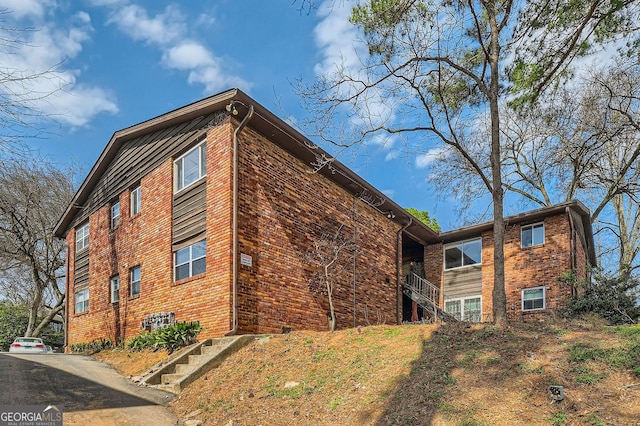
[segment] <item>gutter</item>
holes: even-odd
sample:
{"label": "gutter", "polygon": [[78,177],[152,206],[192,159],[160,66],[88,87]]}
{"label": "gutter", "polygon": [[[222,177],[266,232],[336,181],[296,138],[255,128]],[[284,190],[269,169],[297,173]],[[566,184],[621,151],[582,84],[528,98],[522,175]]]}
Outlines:
{"label": "gutter", "polygon": [[[64,328],[64,335],[63,352],[67,354],[68,344],[68,333],[70,312],[69,311],[70,287],[70,282],[69,278],[70,268],[69,262],[70,256],[70,249],[69,245],[65,242],[66,248],[65,268],[66,268],[65,275],[66,273],[65,280],[66,281],[65,286],[66,290],[65,295],[65,301]],[[75,254],[74,256],[74,264],[75,262]]]}
{"label": "gutter", "polygon": [[[237,271],[238,255],[238,135],[252,117],[254,112],[254,106],[249,104],[248,112],[235,130],[233,136],[233,200],[232,223],[233,240],[232,267],[232,308],[233,312],[232,329],[225,333],[225,337],[237,334],[238,324],[237,293],[237,287],[238,275]],[[227,109],[230,113],[236,112],[234,104],[239,103],[245,105],[239,101],[232,100]]]}
{"label": "gutter", "polygon": [[571,216],[571,211],[570,207],[566,207],[566,213],[569,219],[570,229],[570,252],[571,254],[570,259],[571,265],[570,263],[570,268],[575,271],[576,265],[575,232],[575,226],[572,215]]}
{"label": "gutter", "polygon": [[[402,269],[402,233],[413,223],[413,218],[409,216],[409,220],[397,233],[396,263],[397,271],[397,288],[396,319],[397,323],[402,324],[402,275],[401,277]],[[424,252],[423,255],[424,258]]]}

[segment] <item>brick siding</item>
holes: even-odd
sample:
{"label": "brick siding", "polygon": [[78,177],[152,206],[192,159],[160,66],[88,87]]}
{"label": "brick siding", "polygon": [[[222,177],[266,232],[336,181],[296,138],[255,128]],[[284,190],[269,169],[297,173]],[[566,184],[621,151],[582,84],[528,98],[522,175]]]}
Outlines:
{"label": "brick siding", "polygon": [[[505,287],[507,299],[507,313],[510,321],[524,321],[537,320],[550,315],[555,315],[562,307],[567,296],[571,295],[572,290],[570,286],[559,283],[557,279],[567,270],[574,268],[579,277],[584,277],[586,273],[587,256],[580,240],[571,234],[569,219],[565,213],[544,218],[545,234],[545,241],[543,245],[521,248],[521,224],[508,225],[505,230]],[[493,245],[493,231],[482,232],[482,307],[483,321],[492,321],[494,268]],[[443,243],[425,246],[425,262],[426,278],[441,289],[443,284]],[[522,312],[522,289],[542,286],[546,288],[546,309],[526,312]],[[571,238],[574,238],[575,264],[571,261]],[[441,294],[441,306],[445,303]]]}
{"label": "brick siding", "polygon": [[[378,323],[396,323],[396,234],[400,227],[320,174],[313,174],[308,166],[247,127],[241,132],[239,156],[239,252],[251,256],[252,266],[239,266],[238,283],[239,333],[272,333],[290,329],[327,330],[327,298],[310,291],[309,284],[312,272],[304,258],[321,230],[332,224],[343,224],[345,235],[357,234],[358,253],[355,265],[356,281],[354,294],[353,266],[336,286],[334,297],[338,328]],[[120,194],[121,224],[114,230],[110,229],[110,205],[105,205],[90,216],[90,257],[89,312],[74,315],[73,284],[69,284],[70,318],[68,326],[68,345],[102,338],[129,339],[141,331],[141,321],[147,315],[160,312],[174,312],[177,321],[199,320],[203,328],[200,338],[221,336],[232,327],[231,291],[232,287],[232,125],[227,121],[207,132],[207,250],[206,273],[177,283],[173,281],[173,256],[171,247],[173,179],[173,160],[169,159],[141,179],[142,211],[130,218],[130,191]],[[129,298],[129,268],[141,266],[141,291],[139,296]],[[73,283],[75,231],[71,230],[66,237],[70,249],[68,282]],[[120,278],[120,302],[110,302],[110,278],[118,274]]]}

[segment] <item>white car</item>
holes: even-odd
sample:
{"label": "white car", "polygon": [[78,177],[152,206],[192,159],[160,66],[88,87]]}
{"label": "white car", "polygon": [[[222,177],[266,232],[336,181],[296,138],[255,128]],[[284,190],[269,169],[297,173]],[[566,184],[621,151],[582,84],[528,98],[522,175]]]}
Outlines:
{"label": "white car", "polygon": [[9,351],[11,353],[26,353],[41,354],[47,353],[47,349],[42,339],[38,338],[28,337],[17,337],[14,341],[10,346]]}

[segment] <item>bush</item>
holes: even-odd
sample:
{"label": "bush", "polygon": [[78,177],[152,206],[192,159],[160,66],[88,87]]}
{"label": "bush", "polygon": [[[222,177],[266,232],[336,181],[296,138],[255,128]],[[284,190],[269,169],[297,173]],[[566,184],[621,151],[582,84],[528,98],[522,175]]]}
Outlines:
{"label": "bush", "polygon": [[71,351],[75,353],[84,353],[91,354],[96,353],[101,351],[115,348],[117,346],[111,339],[99,338],[101,339],[96,339],[90,342],[73,344],[70,347]]}
{"label": "bush", "polygon": [[164,349],[170,353],[178,349],[189,345],[196,342],[197,336],[201,330],[199,322],[179,322],[173,325],[155,329],[153,332],[145,332],[131,339],[127,344],[127,348],[133,350],[141,350],[147,348],[151,348],[155,350]]}
{"label": "bush", "polygon": [[564,313],[571,318],[589,313],[598,315],[613,325],[635,323],[640,316],[640,307],[638,303],[638,296],[640,288],[640,282],[632,276],[623,272],[616,276],[608,276],[604,274],[601,268],[592,268],[591,280],[578,280],[573,271],[569,271],[557,280],[563,283],[574,286],[579,290],[576,295],[570,296]]}

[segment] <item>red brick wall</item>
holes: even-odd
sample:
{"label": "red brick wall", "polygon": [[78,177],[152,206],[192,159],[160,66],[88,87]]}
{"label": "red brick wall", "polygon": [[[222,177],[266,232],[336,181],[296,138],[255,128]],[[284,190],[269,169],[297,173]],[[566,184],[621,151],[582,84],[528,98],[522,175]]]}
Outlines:
{"label": "red brick wall", "polygon": [[[239,333],[259,333],[282,332],[284,328],[327,330],[327,305],[325,297],[312,294],[308,284],[313,273],[304,259],[319,229],[333,221],[344,224],[343,232],[351,236],[356,228],[359,251],[355,265],[357,278],[354,308],[353,267],[349,268],[336,287],[334,297],[339,327],[380,323],[396,323],[396,236],[399,226],[360,201],[354,216],[354,198],[321,175],[309,173],[311,168],[246,127],[240,135],[239,252],[252,256],[252,267],[239,266]],[[171,240],[172,218],[173,159],[169,159],[141,180],[142,211],[134,217],[129,217],[129,190],[120,195],[121,223],[117,229],[110,230],[110,205],[104,206],[90,217],[90,257],[89,312],[74,315],[73,285],[70,286],[70,319],[68,329],[68,344],[87,342],[100,338],[129,339],[140,332],[142,318],[153,313],[174,312],[177,321],[199,320],[203,328],[200,338],[221,336],[232,327],[231,293],[232,285],[232,126],[227,122],[208,131],[207,140],[207,273],[174,284]],[[141,265],[141,294],[129,298],[129,268]],[[110,278],[117,274],[121,278],[120,301],[116,304],[110,303]],[[73,229],[66,238],[71,250],[69,282],[73,282],[75,235]]]}
{"label": "red brick wall", "polygon": [[[207,230],[207,273],[177,283],[173,282],[173,256],[171,247],[173,178],[173,160],[169,159],[141,180],[142,211],[130,218],[130,191],[121,194],[121,225],[114,230],[110,229],[110,206],[105,206],[90,216],[90,259],[89,312],[74,315],[73,285],[70,290],[70,319],[68,327],[68,344],[87,342],[98,338],[129,339],[141,331],[141,320],[148,315],[161,312],[173,312],[177,321],[189,321],[198,320],[203,328],[202,337],[221,335],[231,327],[230,311],[231,241],[230,221],[231,215],[231,171],[230,127],[228,123],[210,130],[207,139]],[[141,265],[141,291],[139,296],[129,297],[129,268]],[[115,304],[110,303],[110,278],[117,274],[121,277],[120,302]],[[75,232],[71,231],[66,238],[71,250],[69,282],[73,283]]]}
{"label": "red brick wall", "polygon": [[244,129],[241,135],[240,163],[241,167],[240,183],[241,191],[239,210],[240,237],[239,252],[251,255],[253,267],[240,266],[239,283],[240,333],[282,332],[283,328],[327,330],[327,297],[310,292],[309,286],[313,273],[305,259],[320,231],[331,223],[330,229],[336,230],[340,223],[344,225],[343,234],[351,237],[356,229],[358,250],[356,270],[355,308],[353,285],[353,268],[350,264],[337,286],[333,295],[339,328],[368,324],[397,322],[396,291],[396,234],[400,227],[361,201],[356,202],[357,218],[354,222],[354,197],[321,175],[311,173],[310,167],[249,129]]}
{"label": "red brick wall", "polygon": [[[510,320],[534,320],[546,315],[553,315],[562,304],[566,296],[571,295],[571,287],[558,283],[557,278],[564,272],[572,268],[570,240],[571,236],[569,220],[566,213],[545,218],[545,241],[543,245],[521,249],[521,224],[508,226],[505,230],[505,282],[507,301],[507,312]],[[493,232],[488,230],[482,234],[482,312],[484,321],[492,321],[492,297],[494,275]],[[443,252],[442,244],[435,244],[425,247],[425,266],[428,280],[437,285],[442,286]],[[521,289],[541,286],[546,287],[546,309],[542,311],[522,312],[521,305]],[[576,239],[576,271],[579,277],[585,276],[586,255],[583,246]]]}

